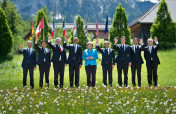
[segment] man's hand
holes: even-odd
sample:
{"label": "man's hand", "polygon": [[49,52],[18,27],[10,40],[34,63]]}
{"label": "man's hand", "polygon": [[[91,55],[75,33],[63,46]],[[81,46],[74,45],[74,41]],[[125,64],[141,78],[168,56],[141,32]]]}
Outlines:
{"label": "man's hand", "polygon": [[112,70],[114,67],[114,65],[112,65]]}
{"label": "man's hand", "polygon": [[129,64],[130,68],[132,64],[130,61]]}
{"label": "man's hand", "polygon": [[68,64],[65,64],[65,68],[67,65]]}
{"label": "man's hand", "polygon": [[159,41],[158,40],[156,36],[154,38],[155,43]]}
{"label": "man's hand", "polygon": [[20,49],[21,51],[23,47],[21,43],[20,43],[19,47]]}
{"label": "man's hand", "polygon": [[80,69],[82,66],[82,64],[80,64],[79,67]]}
{"label": "man's hand", "polygon": [[36,67],[34,67],[34,70],[36,70]]}
{"label": "man's hand", "polygon": [[51,41],[51,37],[52,39],[51,35],[48,35],[48,41]]}
{"label": "man's hand", "polygon": [[36,37],[35,42],[36,43],[40,40],[38,39],[40,38]]}
{"label": "man's hand", "polygon": [[98,38],[96,38],[96,43],[98,46],[99,43]]}
{"label": "man's hand", "polygon": [[115,36],[114,41],[114,43],[117,44],[118,40]]}
{"label": "man's hand", "polygon": [[142,46],[143,42],[143,39],[140,39],[140,43]]}
{"label": "man's hand", "polygon": [[65,34],[64,41],[67,42],[67,36]]}

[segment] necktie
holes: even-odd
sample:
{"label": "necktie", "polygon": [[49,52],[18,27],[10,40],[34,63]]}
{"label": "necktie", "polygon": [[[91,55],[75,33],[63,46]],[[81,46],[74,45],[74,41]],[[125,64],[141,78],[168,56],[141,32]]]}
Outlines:
{"label": "necktie", "polygon": [[60,45],[59,44],[59,49],[61,53],[62,51]]}
{"label": "necktie", "polygon": [[152,51],[152,47],[150,45],[150,54]]}
{"label": "necktie", "polygon": [[74,49],[76,54],[76,45],[74,43]]}
{"label": "necktie", "polygon": [[125,46],[123,44],[122,47],[123,51],[125,51]]}
{"label": "necktie", "polygon": [[137,45],[135,45],[135,53],[137,49]]}
{"label": "necktie", "polygon": [[30,50],[30,48],[28,48],[29,55],[31,55]]}

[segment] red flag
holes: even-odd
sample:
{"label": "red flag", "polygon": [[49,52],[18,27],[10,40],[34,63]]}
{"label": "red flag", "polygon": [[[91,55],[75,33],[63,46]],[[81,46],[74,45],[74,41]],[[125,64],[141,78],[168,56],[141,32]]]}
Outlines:
{"label": "red flag", "polygon": [[52,38],[54,35],[55,27],[55,23],[53,18],[53,24],[51,36]]}
{"label": "red flag", "polygon": [[41,32],[41,29],[43,29],[43,18],[42,18],[36,30],[35,35],[37,38],[40,34]]}
{"label": "red flag", "polygon": [[31,32],[30,41],[32,39],[34,30],[33,22],[31,22]]}
{"label": "red flag", "polygon": [[65,18],[63,21],[63,39],[65,36]]}

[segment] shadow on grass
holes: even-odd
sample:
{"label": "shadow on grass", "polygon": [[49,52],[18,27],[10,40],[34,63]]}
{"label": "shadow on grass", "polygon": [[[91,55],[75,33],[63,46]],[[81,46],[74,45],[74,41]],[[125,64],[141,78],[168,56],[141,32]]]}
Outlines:
{"label": "shadow on grass", "polygon": [[0,57],[0,64],[1,64],[6,61],[10,61],[14,58],[13,57],[12,55],[7,55],[6,57],[4,56],[5,57]]}

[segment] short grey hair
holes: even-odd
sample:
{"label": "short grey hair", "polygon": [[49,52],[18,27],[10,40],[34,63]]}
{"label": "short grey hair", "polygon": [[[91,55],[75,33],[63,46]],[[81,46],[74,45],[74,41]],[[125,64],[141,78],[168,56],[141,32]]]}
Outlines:
{"label": "short grey hair", "polygon": [[58,37],[58,38],[55,39],[57,40],[62,40],[62,39]]}
{"label": "short grey hair", "polygon": [[74,37],[73,40],[76,39],[78,40],[78,37]]}
{"label": "short grey hair", "polygon": [[153,39],[151,38],[149,38],[148,41],[152,41],[153,43]]}
{"label": "short grey hair", "polygon": [[27,43],[34,43],[30,40],[28,40]]}

